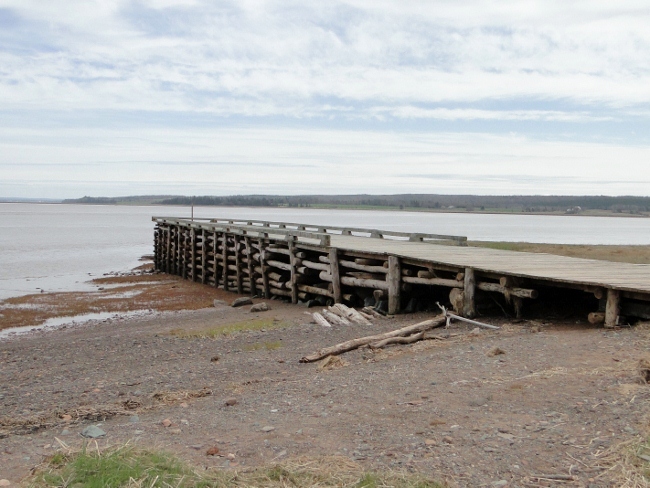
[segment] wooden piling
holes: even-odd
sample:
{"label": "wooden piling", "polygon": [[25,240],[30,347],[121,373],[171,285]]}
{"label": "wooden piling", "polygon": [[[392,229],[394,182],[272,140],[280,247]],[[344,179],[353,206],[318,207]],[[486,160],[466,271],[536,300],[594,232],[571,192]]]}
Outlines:
{"label": "wooden piling", "polygon": [[[395,256],[388,256],[388,271],[387,275],[388,289],[388,314],[395,314],[400,311],[401,301],[401,267],[399,258]],[[372,288],[378,288],[376,285]]]}
{"label": "wooden piling", "polygon": [[473,268],[465,268],[464,281],[464,294],[463,315],[468,318],[473,318],[476,316],[475,299],[475,293],[476,285],[475,272]]}
{"label": "wooden piling", "polygon": [[331,248],[328,255],[330,271],[332,278],[333,296],[335,303],[342,303],[342,294],[340,276],[339,262],[338,255],[338,250],[335,248]]}
{"label": "wooden piling", "polygon": [[607,289],[607,297],[604,326],[608,328],[614,327],[618,325],[618,321],[620,310],[620,291],[613,289]]}

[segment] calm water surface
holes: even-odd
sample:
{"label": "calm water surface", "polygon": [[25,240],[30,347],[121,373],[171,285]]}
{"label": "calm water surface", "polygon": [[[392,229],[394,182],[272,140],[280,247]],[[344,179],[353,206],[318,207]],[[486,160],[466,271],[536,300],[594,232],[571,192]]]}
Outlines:
{"label": "calm water surface", "polygon": [[[0,204],[0,299],[44,291],[84,290],[96,289],[86,281],[112,271],[126,271],[138,265],[138,259],[143,255],[152,253],[152,215],[190,217],[190,209],[185,207],[153,207],[20,204]],[[471,240],[516,241],[576,244],[650,244],[650,219],[565,216],[452,214],[436,213],[338,210],[199,207],[194,209],[196,217],[225,217],[310,223],[328,225],[381,228],[400,231],[465,235]]]}

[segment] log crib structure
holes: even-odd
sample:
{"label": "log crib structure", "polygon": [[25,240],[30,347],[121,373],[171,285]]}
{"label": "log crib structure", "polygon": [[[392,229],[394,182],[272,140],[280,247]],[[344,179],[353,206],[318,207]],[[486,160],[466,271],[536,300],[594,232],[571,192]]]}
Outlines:
{"label": "log crib structure", "polygon": [[434,234],[391,232],[382,230],[251,220],[154,217],[154,262],[156,270],[229,291],[268,298],[281,298],[294,302],[315,300],[321,304],[346,303],[353,305],[373,303],[380,312],[391,314],[416,310],[422,303],[432,309],[436,302],[449,303],[458,314],[471,318],[477,315],[477,304],[481,298],[501,296],[499,307],[508,306],[516,317],[521,316],[525,301],[538,299],[539,295],[554,296],[565,291],[586,294],[593,302],[593,310],[589,315],[589,321],[611,327],[618,325],[625,317],[650,318],[650,265],[619,263],[471,247],[467,247],[467,237]]}

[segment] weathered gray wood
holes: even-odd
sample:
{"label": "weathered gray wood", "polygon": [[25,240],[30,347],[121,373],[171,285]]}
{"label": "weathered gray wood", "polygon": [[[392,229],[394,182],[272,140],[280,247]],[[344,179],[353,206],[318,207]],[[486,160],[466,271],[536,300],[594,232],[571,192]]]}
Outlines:
{"label": "weathered gray wood", "polygon": [[361,259],[355,259],[354,261],[344,260],[339,261],[340,266],[365,272],[372,273],[386,274],[388,271],[388,269],[382,266],[375,266],[363,264],[359,264],[355,261],[368,261]]}
{"label": "weathered gray wood", "polygon": [[201,264],[202,268],[201,275],[201,281],[204,285],[207,281],[208,270],[207,269],[207,256],[208,252],[207,247],[207,231],[202,231],[201,250]]}
{"label": "weathered gray wood", "polygon": [[464,278],[464,296],[463,315],[468,318],[473,318],[476,316],[475,301],[475,296],[476,282],[474,269],[470,268],[466,268]]}
{"label": "weathered gray wood", "polygon": [[291,264],[269,259],[269,260],[266,261],[269,266],[281,269],[287,271],[291,271]]}
{"label": "weathered gray wood", "polygon": [[435,286],[441,286],[455,288],[463,288],[464,286],[463,282],[460,282],[456,280],[439,278],[425,278],[404,276],[403,275],[402,280],[406,283],[417,284]]}
{"label": "weathered gray wood", "polygon": [[302,259],[301,262],[302,266],[313,269],[321,271],[329,271],[330,269],[330,265],[328,264],[322,263],[318,263]]}
{"label": "weathered gray wood", "polygon": [[297,290],[307,293],[324,296],[334,298],[332,293],[325,289],[313,286],[301,284],[297,284]]}
{"label": "weathered gray wood", "polygon": [[212,273],[215,287],[219,284],[218,268],[217,245],[218,245],[217,240],[217,233],[213,231],[212,238],[212,242],[213,264],[212,263],[213,269]]}
{"label": "weathered gray wood", "polygon": [[[401,265],[398,257],[394,256],[388,256],[388,272],[387,276],[388,296],[388,314],[395,314],[399,312],[401,307]],[[382,289],[379,287],[375,287],[373,288]]]}
{"label": "weathered gray wood", "polygon": [[342,303],[342,294],[340,276],[340,271],[338,254],[338,250],[335,248],[330,248],[328,258],[333,292],[333,296],[335,303]]}
{"label": "weathered gray wood", "polygon": [[298,285],[297,274],[298,259],[296,256],[296,250],[294,241],[289,241],[290,259],[290,268],[291,296],[291,300],[293,304],[298,304]]}
{"label": "weathered gray wood", "polygon": [[499,283],[479,282],[475,287],[481,290],[501,293],[505,295],[509,295],[513,297],[528,298],[534,299],[538,297],[538,293],[537,290],[503,286]]}
{"label": "weathered gray wood", "polygon": [[237,294],[243,294],[242,276],[242,272],[241,253],[239,243],[240,245],[240,236],[236,235],[235,234],[234,239],[235,244],[234,248],[236,272]]}
{"label": "weathered gray wood", "polygon": [[613,289],[608,289],[607,294],[607,298],[605,316],[605,321],[604,325],[609,328],[614,327],[618,325],[618,319],[620,311],[620,291]]}
{"label": "weathered gray wood", "polygon": [[[252,255],[252,249],[250,239],[248,236],[244,237],[245,250],[248,257],[247,261],[247,265],[248,275],[252,278],[254,273],[253,266],[253,259],[251,259]],[[251,296],[255,296],[257,293],[257,291],[253,280],[252,283],[250,292]]]}
{"label": "weathered gray wood", "polygon": [[228,280],[228,258],[227,239],[227,235],[224,233],[222,233],[222,243],[223,241],[222,252],[223,259],[222,266],[222,275],[223,287],[225,291],[229,291]]}
{"label": "weathered gray wood", "polygon": [[305,363],[317,361],[327,356],[341,354],[360,347],[364,345],[374,343],[392,337],[405,336],[439,327],[446,323],[446,319],[443,315],[439,317],[389,332],[355,339],[338,344],[334,346],[321,349],[315,353],[302,357],[299,362]]}

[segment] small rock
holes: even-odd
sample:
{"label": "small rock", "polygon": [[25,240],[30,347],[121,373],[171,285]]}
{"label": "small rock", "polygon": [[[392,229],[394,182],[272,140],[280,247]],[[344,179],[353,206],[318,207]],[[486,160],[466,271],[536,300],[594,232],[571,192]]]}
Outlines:
{"label": "small rock", "polygon": [[233,406],[237,404],[238,403],[238,399],[233,397],[234,398],[229,398],[225,400],[225,405],[228,406]]}
{"label": "small rock", "polygon": [[240,307],[246,305],[252,305],[253,303],[251,298],[249,297],[241,297],[236,299],[231,303],[231,307]]}
{"label": "small rock", "polygon": [[231,460],[231,461],[235,459],[236,455],[232,453],[228,453],[226,457],[227,457],[227,459]]}
{"label": "small rock", "polygon": [[202,444],[197,444],[195,445],[190,445],[189,447],[192,449],[196,450],[200,450],[204,447],[203,446]]}
{"label": "small rock", "polygon": [[220,356],[216,355],[211,358],[211,362],[218,362],[220,360]]}
{"label": "small rock", "polygon": [[491,486],[496,487],[502,487],[507,486],[508,483],[507,480],[501,480],[491,483]]}
{"label": "small rock", "polygon": [[180,434],[182,433],[181,429],[177,428],[173,428],[175,429],[169,429],[169,431],[168,432],[172,434]]}
{"label": "small rock", "polygon": [[181,419],[180,422],[185,425],[189,425],[189,420],[185,419]]}
{"label": "small rock", "polygon": [[83,429],[81,433],[82,436],[88,438],[98,438],[106,436],[106,432],[96,426],[92,425]]}
{"label": "small rock", "polygon": [[492,357],[505,354],[505,351],[501,349],[498,347],[494,347],[494,348],[490,350],[487,354],[487,356]]}
{"label": "small rock", "polygon": [[206,451],[206,455],[209,456],[214,456],[218,454],[219,454],[220,451],[218,447],[214,446],[212,447],[211,447]]}
{"label": "small rock", "polygon": [[213,306],[216,308],[224,307],[228,306],[227,302],[220,300],[215,299],[213,302]]}
{"label": "small rock", "polygon": [[185,402],[181,402],[179,406],[182,408],[187,408],[190,406]]}
{"label": "small rock", "polygon": [[442,440],[446,443],[448,444],[452,444],[453,442],[453,438],[449,436],[444,436]]}
{"label": "small rock", "polygon": [[271,426],[266,426],[261,429],[263,432],[267,432],[267,433],[275,430],[275,427]]}
{"label": "small rock", "polygon": [[268,306],[265,302],[261,302],[252,306],[250,309],[250,312],[262,312],[270,310]]}
{"label": "small rock", "polygon": [[12,486],[10,485],[12,484],[9,480],[5,479],[0,479],[0,487]]}
{"label": "small rock", "polygon": [[470,337],[471,336],[477,336],[481,334],[481,332],[480,328],[477,327],[473,329],[469,332]]}
{"label": "small rock", "polygon": [[160,423],[166,428],[171,426],[172,425],[172,421],[169,419],[165,419]]}
{"label": "small rock", "polygon": [[130,417],[129,418],[129,423],[138,423],[140,420],[138,415],[134,415]]}
{"label": "small rock", "polygon": [[282,457],[287,455],[287,450],[285,450],[281,451],[281,452],[277,454],[276,458]]}
{"label": "small rock", "polygon": [[68,414],[65,414],[61,416],[61,419],[66,422],[70,422],[72,420],[72,416]]}
{"label": "small rock", "polygon": [[437,442],[433,439],[425,439],[424,443],[425,443],[426,446],[437,446]]}
{"label": "small rock", "polygon": [[140,435],[144,433],[144,430],[135,430],[134,433],[136,435]]}
{"label": "small rock", "polygon": [[64,436],[66,435],[70,435],[71,433],[72,432],[68,429],[63,429],[60,434],[60,435]]}

